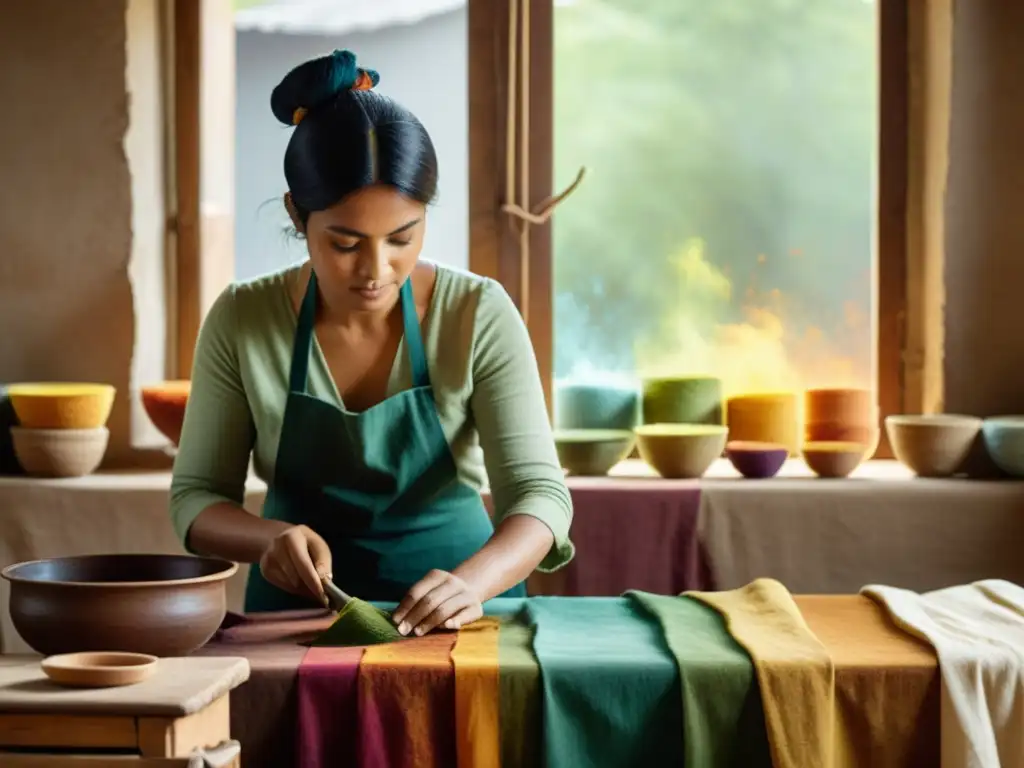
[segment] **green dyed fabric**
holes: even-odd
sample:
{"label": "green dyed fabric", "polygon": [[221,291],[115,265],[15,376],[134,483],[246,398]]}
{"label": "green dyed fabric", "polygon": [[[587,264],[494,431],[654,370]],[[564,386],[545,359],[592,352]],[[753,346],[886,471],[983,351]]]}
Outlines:
{"label": "green dyed fabric", "polygon": [[541,764],[540,670],[532,651],[533,629],[524,622],[523,613],[505,620],[500,624],[498,644],[500,705],[499,711],[501,768],[535,768]]}
{"label": "green dyed fabric", "polygon": [[541,673],[543,704],[543,764],[551,768],[598,766],[605,768],[635,768],[639,766],[674,766],[683,765],[682,702],[677,665],[662,636],[658,621],[635,601],[624,598],[535,598],[528,601],[527,618],[535,629],[533,648]]}
{"label": "green dyed fabric", "polygon": [[393,624],[390,614],[359,599],[352,599],[339,613],[333,624],[309,644],[313,646],[323,646],[340,647],[373,645],[393,642],[405,639]]}
{"label": "green dyed fabric", "polygon": [[628,596],[658,621],[668,646],[675,658],[681,682],[683,742],[686,768],[771,768],[772,764],[757,679],[751,659],[730,635],[721,616],[711,607],[685,596],[676,597],[630,592]]}

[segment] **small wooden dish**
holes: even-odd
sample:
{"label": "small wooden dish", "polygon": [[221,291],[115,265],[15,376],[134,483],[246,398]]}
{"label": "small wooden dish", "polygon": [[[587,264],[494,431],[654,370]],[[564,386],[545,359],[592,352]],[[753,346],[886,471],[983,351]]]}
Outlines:
{"label": "small wooden dish", "polygon": [[148,678],[155,672],[158,658],[151,655],[121,652],[85,652],[51,656],[44,659],[41,663],[43,671],[53,682],[66,687],[86,688],[99,688],[116,687],[136,684]]}

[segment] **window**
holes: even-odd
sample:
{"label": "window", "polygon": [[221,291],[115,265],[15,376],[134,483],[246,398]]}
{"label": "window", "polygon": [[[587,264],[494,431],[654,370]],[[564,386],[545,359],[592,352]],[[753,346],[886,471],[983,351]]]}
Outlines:
{"label": "window", "polygon": [[[905,308],[906,102],[906,10],[898,0],[833,0],[823,3],[663,0],[541,0],[529,3],[530,52],[530,111],[531,175],[548,183],[531,189],[530,199],[539,200],[571,181],[580,165],[589,168],[586,182],[558,209],[549,227],[531,227],[528,271],[519,270],[514,223],[498,212],[493,223],[482,214],[474,238],[473,267],[502,280],[522,303],[521,274],[527,275],[531,331],[549,389],[558,380],[707,372],[721,377],[727,394],[827,386],[876,388],[883,414],[900,410],[901,325]],[[471,3],[471,56],[480,63],[503,63],[508,50],[489,53],[508,33],[509,2],[492,9]],[[497,131],[490,154],[503,157],[503,93],[491,98],[471,84],[473,131]],[[474,159],[482,168],[489,152],[477,147]]]}

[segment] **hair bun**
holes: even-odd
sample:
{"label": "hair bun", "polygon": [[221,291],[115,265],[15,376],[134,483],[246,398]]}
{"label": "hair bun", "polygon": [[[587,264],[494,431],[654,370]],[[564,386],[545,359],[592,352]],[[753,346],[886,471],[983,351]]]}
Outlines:
{"label": "hair bun", "polygon": [[311,110],[329,102],[341,93],[352,90],[368,90],[379,84],[379,75],[375,70],[362,69],[357,66],[355,54],[347,50],[336,50],[330,54],[303,63],[291,70],[275,88],[271,95],[271,108],[276,118],[286,125],[295,125]]}

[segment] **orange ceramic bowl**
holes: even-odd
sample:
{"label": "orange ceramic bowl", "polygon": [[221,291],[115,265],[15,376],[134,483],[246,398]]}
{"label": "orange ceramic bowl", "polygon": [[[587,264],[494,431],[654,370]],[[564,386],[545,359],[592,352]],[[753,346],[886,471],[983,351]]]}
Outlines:
{"label": "orange ceramic bowl", "polygon": [[169,381],[143,387],[141,391],[142,403],[147,414],[156,428],[176,446],[179,444],[187,404],[190,392],[190,381],[185,380]]}

